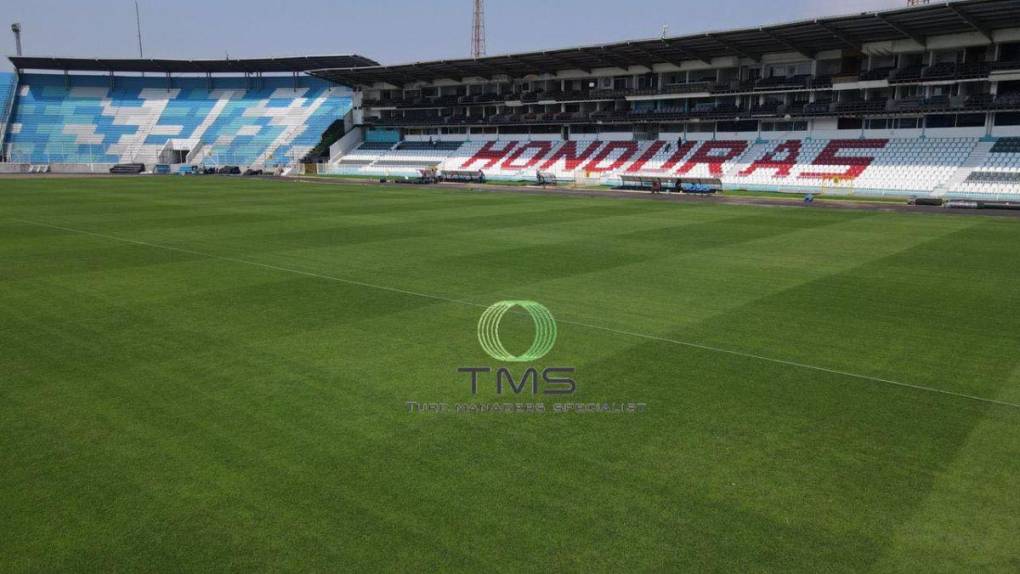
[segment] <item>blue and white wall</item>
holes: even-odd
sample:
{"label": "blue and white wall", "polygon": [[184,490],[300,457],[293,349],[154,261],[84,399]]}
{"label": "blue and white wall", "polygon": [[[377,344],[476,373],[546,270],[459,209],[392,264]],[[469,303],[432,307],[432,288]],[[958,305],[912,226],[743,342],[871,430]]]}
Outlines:
{"label": "blue and white wall", "polygon": [[248,86],[244,78],[214,78],[212,88],[205,77],[174,78],[169,85],[166,77],[117,77],[112,88],[109,76],[85,75],[22,74],[6,137],[9,161],[27,163],[158,163],[168,149],[190,150],[189,163],[267,167],[293,163],[318,143],[321,135],[333,121],[343,118],[352,108],[351,90],[309,77],[300,77],[296,86],[292,77],[267,77],[260,79],[257,90]]}

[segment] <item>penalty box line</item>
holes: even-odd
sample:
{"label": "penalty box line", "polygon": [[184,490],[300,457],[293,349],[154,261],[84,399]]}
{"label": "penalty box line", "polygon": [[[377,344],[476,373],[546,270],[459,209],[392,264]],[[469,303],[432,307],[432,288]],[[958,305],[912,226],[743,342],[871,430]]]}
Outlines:
{"label": "penalty box line", "polygon": [[[609,333],[733,356],[861,380],[1001,406],[1020,409],[1020,404],[877,377],[751,353],[696,343],[566,319],[558,318],[556,322]],[[165,245],[24,219],[13,219],[18,222],[30,225],[100,238],[123,243],[198,256],[204,258],[252,266],[269,270],[293,274],[377,290],[485,309],[486,305],[470,301],[323,274],[233,257],[225,256],[179,247]]]}

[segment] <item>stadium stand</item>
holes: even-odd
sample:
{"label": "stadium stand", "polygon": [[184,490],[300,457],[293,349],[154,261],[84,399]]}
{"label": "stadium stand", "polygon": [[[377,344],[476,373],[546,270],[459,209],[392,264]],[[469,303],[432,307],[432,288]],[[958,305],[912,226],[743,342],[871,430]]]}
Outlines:
{"label": "stadium stand", "polygon": [[438,167],[454,152],[460,149],[463,142],[453,141],[445,141],[443,142],[401,142],[396,148],[382,156],[374,165],[385,168],[405,168],[414,169]]}
{"label": "stadium stand", "polygon": [[1007,194],[1016,193],[1020,188],[1020,138],[1004,138],[997,141],[982,158],[980,164],[974,167],[955,190],[969,194]]}
{"label": "stadium stand", "polygon": [[0,144],[4,141],[10,113],[13,107],[17,82],[17,75],[12,73],[0,72]]}
{"label": "stadium stand", "polygon": [[788,184],[792,185],[812,183],[833,189],[841,188],[897,191],[935,192],[963,164],[975,146],[977,140],[964,138],[947,139],[791,140],[764,144],[765,151],[726,177],[728,183],[767,187]]}
{"label": "stadium stand", "polygon": [[79,164],[158,163],[167,152],[179,151],[177,163],[250,166],[256,168],[293,163],[317,145],[323,132],[351,109],[350,90],[313,78],[302,78],[298,87],[291,78],[260,78],[254,88],[243,78],[217,78],[212,88],[206,78],[175,78],[170,85],[165,78],[118,77],[113,88],[109,77],[97,76],[60,76],[48,74],[21,75],[18,99],[5,142],[12,162],[39,164]]}
{"label": "stadium stand", "polygon": [[365,142],[351,152],[345,155],[338,161],[338,165],[342,167],[349,167],[357,169],[369,166],[382,157],[385,153],[393,148],[397,144],[382,142]]}
{"label": "stadium stand", "polygon": [[477,142],[445,142],[442,147],[453,149],[445,155],[427,142],[404,142],[386,151],[356,151],[340,159],[337,166],[348,166],[365,175],[394,175],[393,169],[439,165],[443,172],[481,171],[490,180],[535,181],[539,172],[546,173],[560,181],[597,178],[601,183],[617,184],[624,175],[667,176],[695,179],[720,179],[727,188],[802,191],[894,192],[932,194],[947,191],[952,178],[963,171],[961,192],[1009,193],[1018,180],[1011,174],[1020,174],[1020,138],[1000,140],[984,162],[967,167],[982,144],[978,138],[949,138],[729,140],[690,141],[614,141],[582,140],[565,142],[505,140]]}
{"label": "stadium stand", "polygon": [[[21,74],[6,139],[8,162],[21,162],[13,171],[44,165],[56,171],[78,163],[107,170],[115,164],[236,166],[245,171],[312,161],[315,173],[419,177],[429,169],[470,178],[531,182],[554,179],[559,183],[620,185],[624,176],[646,182],[662,178],[711,181],[725,189],[921,196],[1020,195],[1014,174],[1020,161],[1016,146],[1020,125],[1020,0],[966,0],[728,31],[477,58],[383,66],[359,56],[214,61],[10,58],[17,70],[109,72],[105,75]],[[165,73],[166,77],[116,76],[149,71]],[[6,80],[0,75],[0,105]]]}
{"label": "stadium stand", "polygon": [[[1020,0],[970,0],[924,4],[876,13],[868,12],[771,26],[488,57],[357,68],[315,70],[312,75],[353,86],[362,97],[354,122],[368,132],[383,130],[406,141],[356,169],[362,175],[389,174],[394,166],[412,167],[440,160],[442,173],[482,173],[485,179],[537,182],[539,172],[574,185],[618,185],[667,179],[684,184],[703,179],[726,189],[951,198],[955,195],[1009,196],[1006,200],[1020,199],[1015,171],[1020,160],[1011,143],[1020,133]],[[336,153],[326,171],[349,171],[348,156]],[[448,152],[438,147],[446,142],[458,149]]]}
{"label": "stadium stand", "polygon": [[356,149],[340,158],[335,165],[339,168],[333,172],[351,175],[394,176],[409,176],[417,175],[421,169],[437,168],[462,147],[464,142],[457,141],[429,142],[403,141],[396,144],[385,142],[364,142]]}

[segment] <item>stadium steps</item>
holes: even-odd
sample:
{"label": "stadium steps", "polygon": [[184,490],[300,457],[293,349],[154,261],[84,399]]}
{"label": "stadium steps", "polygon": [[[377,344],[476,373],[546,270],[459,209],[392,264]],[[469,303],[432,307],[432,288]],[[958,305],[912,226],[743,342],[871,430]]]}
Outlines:
{"label": "stadium steps", "polygon": [[145,146],[144,143],[146,137],[153,132],[166,107],[166,102],[157,108],[159,109],[150,111],[147,115],[147,119],[144,124],[140,127],[137,142],[132,147],[130,153],[131,163],[152,164],[157,163],[159,155],[165,147],[159,149],[155,149],[151,146]]}
{"label": "stadium steps", "polygon": [[188,163],[194,165],[201,164],[212,149],[212,142],[206,138],[206,134],[229,103],[232,92],[228,92],[218,99],[214,104],[209,113],[195,128],[192,137],[197,138],[198,142],[197,146],[190,152],[187,158]]}
{"label": "stadium steps", "polygon": [[979,141],[967,159],[940,188],[935,190],[935,194],[940,196],[958,189],[975,169],[985,164],[988,157],[995,142],[991,142]]}
{"label": "stadium steps", "polygon": [[293,141],[298,134],[304,129],[304,125],[294,125],[289,127],[267,147],[265,151],[249,166],[252,169],[266,169],[267,164],[273,157],[276,152],[288,141]]}

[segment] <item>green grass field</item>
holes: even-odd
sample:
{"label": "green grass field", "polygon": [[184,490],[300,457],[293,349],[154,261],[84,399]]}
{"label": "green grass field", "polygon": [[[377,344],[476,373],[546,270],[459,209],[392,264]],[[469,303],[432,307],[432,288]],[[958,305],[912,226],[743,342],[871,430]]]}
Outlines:
{"label": "green grass field", "polygon": [[[1017,572],[1020,568],[1020,339],[1020,219],[685,203],[206,178],[0,180],[0,572],[149,571]],[[497,395],[490,378],[473,394],[461,367],[501,366],[480,348],[475,327],[484,308],[507,298],[538,301],[558,319],[558,344],[536,367],[574,367],[575,396]],[[408,413],[406,401],[475,404],[543,402],[550,413]],[[648,410],[639,414],[550,412],[555,402],[641,402]],[[507,346],[521,352],[531,338],[527,316],[513,315],[503,325]]]}

